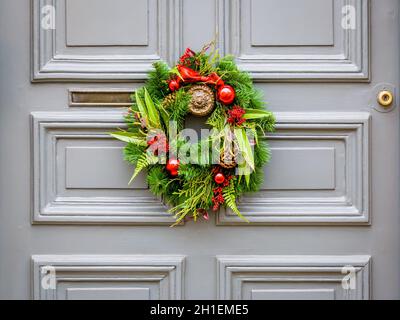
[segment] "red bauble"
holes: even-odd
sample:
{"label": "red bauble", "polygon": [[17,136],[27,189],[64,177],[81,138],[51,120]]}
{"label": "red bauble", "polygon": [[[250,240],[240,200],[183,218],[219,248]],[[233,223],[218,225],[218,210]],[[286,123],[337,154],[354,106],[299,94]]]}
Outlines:
{"label": "red bauble", "polygon": [[169,174],[174,177],[178,176],[178,171],[176,170],[172,170],[168,172],[170,173]]}
{"label": "red bauble", "polygon": [[221,173],[219,173],[215,175],[214,180],[217,184],[221,184],[224,183],[225,179],[225,176]]}
{"label": "red bauble", "polygon": [[179,89],[180,88],[180,84],[178,80],[174,79],[173,79],[171,80],[170,80],[168,84],[169,88],[171,91],[175,91]]}
{"label": "red bauble", "polygon": [[170,170],[170,172],[172,176],[172,172],[176,171],[177,172],[179,168],[179,165],[180,161],[176,159],[169,159],[167,163],[166,168],[169,172]]}
{"label": "red bauble", "polygon": [[217,95],[219,101],[226,105],[232,104],[234,102],[235,96],[235,91],[233,87],[229,85],[223,85],[225,86],[221,86],[218,90]]}

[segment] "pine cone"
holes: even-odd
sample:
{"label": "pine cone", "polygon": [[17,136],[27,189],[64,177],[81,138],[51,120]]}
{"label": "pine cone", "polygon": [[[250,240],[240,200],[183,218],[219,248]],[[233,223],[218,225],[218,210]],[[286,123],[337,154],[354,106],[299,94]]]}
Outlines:
{"label": "pine cone", "polygon": [[176,98],[176,92],[171,92],[173,93],[168,94],[164,99],[162,103],[162,106],[165,108],[163,109],[167,109],[175,102]]}
{"label": "pine cone", "polygon": [[222,152],[220,156],[220,166],[226,169],[232,169],[236,167],[237,165],[235,157],[233,156],[226,158],[226,156],[225,152]]}

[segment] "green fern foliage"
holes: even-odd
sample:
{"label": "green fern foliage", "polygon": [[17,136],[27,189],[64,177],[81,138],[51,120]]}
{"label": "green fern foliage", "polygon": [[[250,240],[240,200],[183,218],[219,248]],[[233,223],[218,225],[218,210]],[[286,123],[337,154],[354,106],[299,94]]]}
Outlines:
{"label": "green fern foliage", "polygon": [[150,166],[158,163],[158,157],[157,157],[147,152],[141,155],[140,155],[137,161],[135,169],[133,174],[129,182],[130,185],[132,182],[137,176],[140,172]]}
{"label": "green fern foliage", "polygon": [[238,208],[236,203],[237,199],[237,192],[234,186],[234,184],[231,180],[231,182],[228,186],[223,189],[223,196],[227,207],[229,208],[242,219],[247,222],[249,221],[241,214],[241,213]]}
{"label": "green fern foliage", "polygon": [[124,151],[124,160],[134,165],[136,165],[140,157],[146,152],[146,148],[142,146],[137,145],[132,143],[128,143],[125,147],[123,153]]}

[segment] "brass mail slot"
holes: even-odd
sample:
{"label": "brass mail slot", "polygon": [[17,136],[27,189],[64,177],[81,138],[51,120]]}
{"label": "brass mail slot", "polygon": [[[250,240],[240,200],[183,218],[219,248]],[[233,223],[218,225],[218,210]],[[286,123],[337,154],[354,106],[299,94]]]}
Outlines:
{"label": "brass mail slot", "polygon": [[131,105],[131,99],[130,97],[134,90],[132,89],[69,89],[69,105],[72,107],[127,107]]}

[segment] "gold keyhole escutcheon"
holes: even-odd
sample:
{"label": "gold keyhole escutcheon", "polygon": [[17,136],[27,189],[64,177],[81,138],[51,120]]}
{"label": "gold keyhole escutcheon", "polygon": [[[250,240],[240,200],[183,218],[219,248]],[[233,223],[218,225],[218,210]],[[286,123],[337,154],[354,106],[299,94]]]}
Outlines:
{"label": "gold keyhole escutcheon", "polygon": [[394,98],[392,92],[391,92],[387,90],[382,90],[378,95],[378,99],[377,99],[379,104],[383,107],[388,107],[392,105]]}

